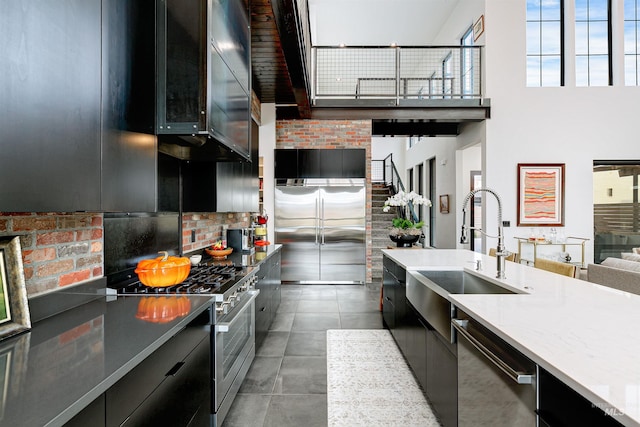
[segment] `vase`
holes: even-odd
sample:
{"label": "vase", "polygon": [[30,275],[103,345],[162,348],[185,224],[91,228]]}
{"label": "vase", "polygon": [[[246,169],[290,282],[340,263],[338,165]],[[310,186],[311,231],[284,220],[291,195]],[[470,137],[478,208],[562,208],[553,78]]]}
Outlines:
{"label": "vase", "polygon": [[400,235],[390,235],[391,240],[396,243],[397,247],[410,247],[416,242],[417,242],[421,235],[399,234]]}

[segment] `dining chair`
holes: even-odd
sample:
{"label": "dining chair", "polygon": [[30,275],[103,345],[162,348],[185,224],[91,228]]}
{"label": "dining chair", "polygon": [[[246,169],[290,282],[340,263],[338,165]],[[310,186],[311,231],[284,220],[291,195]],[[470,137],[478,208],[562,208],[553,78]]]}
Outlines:
{"label": "dining chair", "polygon": [[576,273],[576,266],[572,264],[541,258],[537,258],[534,263],[534,267],[544,270],[571,277],[575,277]]}
{"label": "dining chair", "polygon": [[[519,262],[519,260],[518,253],[512,252],[510,252],[510,255],[505,258],[506,261]],[[489,251],[489,256],[491,256],[495,257],[496,255],[496,248],[490,248]]]}

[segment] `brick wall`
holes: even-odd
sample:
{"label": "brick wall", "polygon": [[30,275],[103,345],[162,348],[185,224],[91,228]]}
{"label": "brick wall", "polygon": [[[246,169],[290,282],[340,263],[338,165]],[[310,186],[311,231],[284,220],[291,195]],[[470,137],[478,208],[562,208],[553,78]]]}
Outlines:
{"label": "brick wall", "polygon": [[364,148],[366,152],[367,201],[366,208],[366,250],[367,266],[366,281],[371,283],[372,257],[371,246],[372,242],[371,219],[371,143],[372,124],[370,120],[277,120],[276,125],[276,149],[298,149],[302,148],[329,149],[354,148]]}
{"label": "brick wall", "polygon": [[[182,238],[183,252],[186,253],[209,246],[221,239],[222,226],[226,225],[230,228],[241,228],[250,226],[250,213],[184,213],[182,222],[183,232]],[[193,229],[196,233],[195,242],[191,242]]]}
{"label": "brick wall", "polygon": [[[99,278],[104,275],[103,218],[101,213],[0,213],[0,236],[20,236],[27,293],[29,297],[70,285]],[[183,251],[188,252],[208,246],[221,238],[222,225],[226,224],[230,229],[250,226],[250,213],[185,213],[183,217]],[[196,230],[196,241],[191,243],[191,230]]]}
{"label": "brick wall", "polygon": [[103,276],[103,214],[89,213],[0,213],[0,235],[19,235],[22,250],[26,287],[29,296],[52,290],[75,283]]}

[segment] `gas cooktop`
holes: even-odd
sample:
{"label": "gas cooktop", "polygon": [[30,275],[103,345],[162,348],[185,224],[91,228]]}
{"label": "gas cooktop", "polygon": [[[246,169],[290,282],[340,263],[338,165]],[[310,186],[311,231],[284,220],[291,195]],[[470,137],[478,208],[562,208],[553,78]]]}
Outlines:
{"label": "gas cooktop", "polygon": [[210,263],[202,263],[191,267],[191,271],[186,280],[179,284],[166,287],[151,287],[144,285],[138,281],[120,284],[114,284],[109,287],[117,292],[117,294],[124,295],[147,295],[178,294],[223,294],[229,289],[249,275],[254,270],[250,267],[244,267],[236,266],[231,263],[219,264],[215,261],[210,261]]}

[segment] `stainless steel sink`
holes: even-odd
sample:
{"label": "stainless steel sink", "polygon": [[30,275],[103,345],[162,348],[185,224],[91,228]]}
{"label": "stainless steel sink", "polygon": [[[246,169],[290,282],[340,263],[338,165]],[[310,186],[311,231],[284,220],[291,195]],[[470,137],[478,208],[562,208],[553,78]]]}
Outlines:
{"label": "stainless steel sink", "polygon": [[455,335],[450,321],[455,315],[455,306],[448,300],[447,295],[452,294],[514,294],[514,292],[484,279],[464,271],[413,271],[407,272],[407,278],[406,297],[413,306],[445,340],[455,343]]}
{"label": "stainless steel sink", "polygon": [[459,271],[419,271],[419,273],[450,294],[514,294],[515,292],[471,274],[467,272],[458,270]]}

